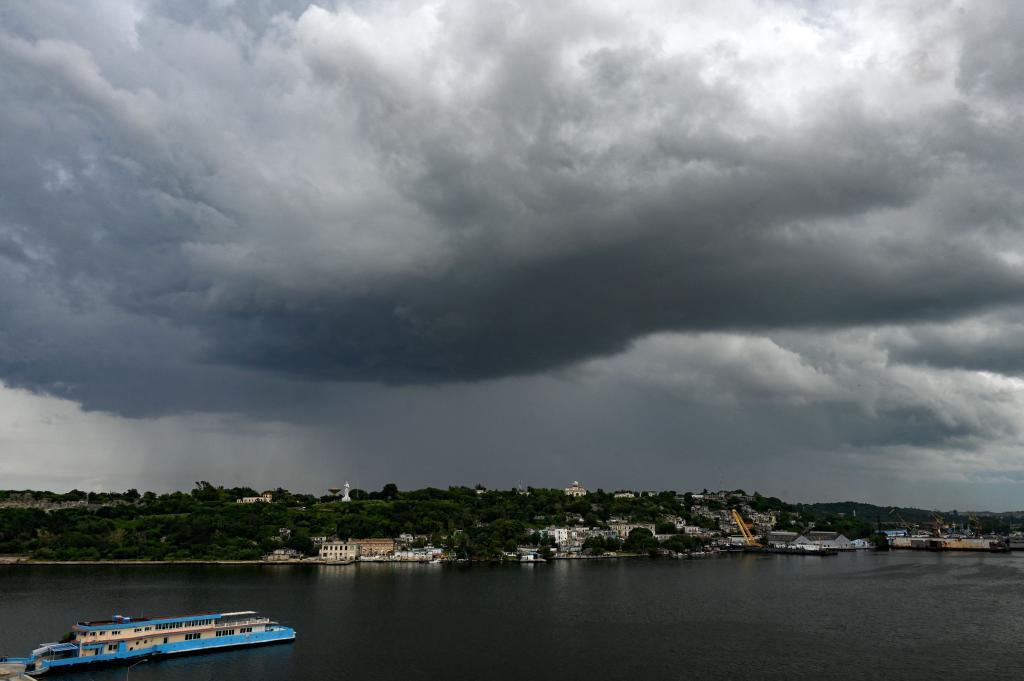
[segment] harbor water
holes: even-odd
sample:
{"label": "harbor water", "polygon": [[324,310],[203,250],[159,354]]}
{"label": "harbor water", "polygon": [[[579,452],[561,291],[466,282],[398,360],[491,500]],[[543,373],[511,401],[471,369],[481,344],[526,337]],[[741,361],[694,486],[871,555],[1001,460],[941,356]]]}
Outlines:
{"label": "harbor water", "polygon": [[[120,614],[165,615],[254,609],[298,629],[295,643],[143,663],[130,670],[132,681],[327,679],[693,679],[931,679],[1022,678],[1024,667],[1019,651],[1024,639],[1024,554],[949,554],[918,552],[857,552],[833,556],[741,555],[700,560],[557,561],[545,564],[508,566],[377,564],[346,566],[24,566],[0,566],[0,654],[23,655],[41,642],[58,640],[74,621]],[[125,668],[88,671],[53,678],[107,681],[126,678]]]}

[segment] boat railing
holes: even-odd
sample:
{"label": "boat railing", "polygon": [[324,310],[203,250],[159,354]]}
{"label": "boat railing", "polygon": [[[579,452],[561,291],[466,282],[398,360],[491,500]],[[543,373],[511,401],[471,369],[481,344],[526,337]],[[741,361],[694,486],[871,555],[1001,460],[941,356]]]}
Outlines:
{"label": "boat railing", "polygon": [[251,624],[269,624],[272,622],[267,618],[251,618],[249,619],[225,622],[217,620],[213,626],[220,628],[241,626],[245,626]]}

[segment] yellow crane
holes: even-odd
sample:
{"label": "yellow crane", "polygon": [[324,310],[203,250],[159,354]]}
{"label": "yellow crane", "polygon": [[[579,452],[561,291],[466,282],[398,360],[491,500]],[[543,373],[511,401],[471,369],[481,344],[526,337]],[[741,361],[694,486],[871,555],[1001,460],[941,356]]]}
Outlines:
{"label": "yellow crane", "polygon": [[753,547],[762,547],[750,530],[752,526],[747,524],[742,518],[738,511],[734,507],[731,511],[732,516],[744,540],[745,545]]}
{"label": "yellow crane", "polygon": [[898,520],[904,525],[909,536],[911,530],[910,525],[902,516],[895,507],[891,507],[889,513],[891,515],[895,515]]}
{"label": "yellow crane", "polygon": [[937,537],[942,537],[945,524],[944,518],[936,512],[931,512],[931,516],[934,534]]}

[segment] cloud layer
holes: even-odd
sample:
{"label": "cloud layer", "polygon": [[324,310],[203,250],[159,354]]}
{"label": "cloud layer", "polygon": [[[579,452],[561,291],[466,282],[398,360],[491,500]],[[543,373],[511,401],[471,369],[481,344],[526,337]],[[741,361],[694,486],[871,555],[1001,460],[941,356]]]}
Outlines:
{"label": "cloud layer", "polygon": [[[1021,223],[1024,12],[1012,4],[864,3],[846,10],[799,2],[373,3],[72,3],[6,2],[0,20],[0,381],[122,416],[163,418],[188,413],[234,414],[279,422],[333,421],[319,405],[379,394],[382,420],[394,396],[480,390],[507,406],[509,384],[528,398],[544,384],[563,410],[630,385],[647,405],[665,401],[698,414],[778,423],[778,443],[765,458],[781,462],[814,451],[875,470],[927,468],[944,480],[1024,477],[1012,461],[1022,452],[1014,421],[1024,256]],[[605,451],[591,465],[619,456]]]}

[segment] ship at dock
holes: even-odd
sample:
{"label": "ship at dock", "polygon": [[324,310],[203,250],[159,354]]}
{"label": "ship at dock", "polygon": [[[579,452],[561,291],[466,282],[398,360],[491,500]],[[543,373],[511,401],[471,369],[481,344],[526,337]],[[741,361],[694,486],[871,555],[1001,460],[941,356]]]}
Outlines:
{"label": "ship at dock", "polygon": [[983,533],[981,523],[976,513],[969,513],[969,526],[958,526],[954,523],[949,523],[937,512],[931,512],[932,532],[911,531],[911,527],[894,507],[889,513],[898,518],[905,527],[878,531],[886,535],[889,548],[894,549],[924,550],[929,551],[1008,552],[1011,547],[1004,538]]}
{"label": "ship at dock", "polygon": [[296,631],[253,611],[240,611],[167,617],[134,617],[115,615],[111,620],[83,621],[74,625],[70,634],[59,642],[41,644],[30,656],[17,658],[0,658],[0,662],[12,665],[24,665],[24,673],[35,676],[54,671],[70,671],[105,665],[129,665],[145,660],[156,660],[169,655],[202,653],[234,648],[294,641]]}
{"label": "ship at dock", "polygon": [[993,537],[934,536],[898,536],[889,538],[889,546],[893,549],[903,549],[937,551],[1007,552],[1010,547],[1002,539]]}

